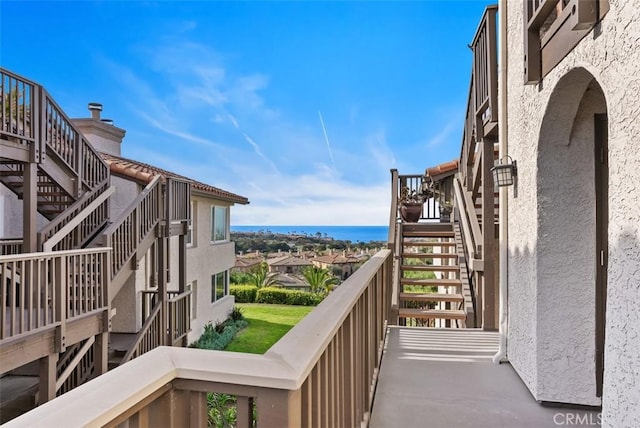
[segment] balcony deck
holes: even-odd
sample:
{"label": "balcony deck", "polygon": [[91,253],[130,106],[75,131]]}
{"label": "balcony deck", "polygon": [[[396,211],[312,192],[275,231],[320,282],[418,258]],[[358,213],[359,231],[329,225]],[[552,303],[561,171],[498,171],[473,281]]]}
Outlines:
{"label": "balcony deck", "polygon": [[586,422],[586,426],[599,426],[598,414],[594,411],[543,406],[534,399],[512,367],[508,364],[494,365],[491,360],[498,348],[498,333],[472,329],[422,329],[403,327],[390,327],[386,341],[370,423],[370,428],[403,427],[536,427],[551,427],[567,422],[571,417],[572,426],[584,426],[575,420]]}

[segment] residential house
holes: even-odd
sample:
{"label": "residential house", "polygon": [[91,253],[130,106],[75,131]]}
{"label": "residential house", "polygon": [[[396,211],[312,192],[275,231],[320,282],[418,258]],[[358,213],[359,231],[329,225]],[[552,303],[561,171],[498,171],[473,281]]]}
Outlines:
{"label": "residential house", "polygon": [[358,267],[362,261],[358,257],[347,254],[346,250],[334,253],[331,249],[329,254],[322,255],[311,259],[311,263],[316,266],[328,270],[338,276],[342,280],[344,280],[350,276]]}
{"label": "residential house", "polygon": [[264,261],[264,257],[257,251],[254,253],[236,255],[236,259],[232,272],[239,272],[248,273],[255,269],[258,265]]}
{"label": "residential house", "polygon": [[301,274],[305,267],[312,265],[312,262],[304,258],[300,258],[288,253],[281,253],[283,254],[267,259],[267,263],[269,267],[269,272],[284,274]]}

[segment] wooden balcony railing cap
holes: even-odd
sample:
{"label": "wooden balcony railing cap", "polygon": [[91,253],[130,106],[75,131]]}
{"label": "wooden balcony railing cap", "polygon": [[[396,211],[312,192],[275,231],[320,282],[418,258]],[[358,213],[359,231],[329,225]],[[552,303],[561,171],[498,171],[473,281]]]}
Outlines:
{"label": "wooden balcony railing cap", "polygon": [[48,257],[53,258],[71,255],[74,256],[76,255],[105,253],[111,251],[111,247],[102,247],[98,248],[93,248],[73,250],[27,253],[3,256],[0,256],[0,261],[4,262],[8,262],[18,260],[42,258],[46,258]]}
{"label": "wooden balcony railing cap", "polygon": [[484,25],[486,25],[486,21],[488,14],[492,12],[495,13],[498,11],[498,7],[497,3],[492,5],[487,5],[483,13],[482,17],[476,30],[474,38],[471,44],[471,46],[475,45],[477,40],[481,33],[481,30]]}

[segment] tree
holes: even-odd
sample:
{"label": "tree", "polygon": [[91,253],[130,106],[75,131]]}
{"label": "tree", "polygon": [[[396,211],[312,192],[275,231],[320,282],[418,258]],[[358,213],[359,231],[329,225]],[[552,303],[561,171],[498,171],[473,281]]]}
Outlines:
{"label": "tree", "polygon": [[250,284],[255,286],[259,288],[273,286],[278,286],[279,284],[276,278],[276,274],[269,272],[269,268],[267,262],[261,262],[259,265],[252,269],[251,273],[249,274],[250,278]]}
{"label": "tree", "polygon": [[308,266],[301,272],[309,285],[312,293],[319,294],[327,294],[334,289],[339,282],[339,279],[331,274],[328,270],[315,266]]}

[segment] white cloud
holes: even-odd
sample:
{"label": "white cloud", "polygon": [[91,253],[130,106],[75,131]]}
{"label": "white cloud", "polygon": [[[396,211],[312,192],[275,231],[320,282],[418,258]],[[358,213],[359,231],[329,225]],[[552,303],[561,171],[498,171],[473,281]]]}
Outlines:
{"label": "white cloud", "polygon": [[447,142],[452,132],[457,129],[460,125],[459,118],[456,117],[448,122],[438,133],[430,137],[425,144],[427,149],[432,149],[441,145]]}

